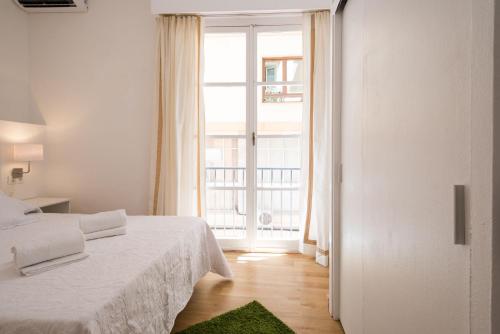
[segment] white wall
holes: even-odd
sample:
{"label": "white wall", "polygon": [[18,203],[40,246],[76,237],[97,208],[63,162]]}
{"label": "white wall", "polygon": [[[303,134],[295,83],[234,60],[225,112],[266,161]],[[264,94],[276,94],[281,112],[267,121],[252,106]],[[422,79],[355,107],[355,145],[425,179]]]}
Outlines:
{"label": "white wall", "polygon": [[0,107],[0,120],[4,120],[44,124],[43,120],[36,111],[36,107],[31,105],[32,101],[29,86],[29,81],[28,52],[29,48],[28,33],[28,16],[17,7],[13,1],[0,1]]}
{"label": "white wall", "polygon": [[44,162],[34,163],[32,172],[24,177],[23,183],[14,186],[9,184],[7,179],[13,167],[26,167],[25,164],[13,163],[10,153],[12,143],[44,143],[44,127],[30,123],[44,124],[43,119],[32,100],[29,83],[29,44],[28,15],[22,11],[11,1],[0,1],[0,143],[0,189],[10,195],[21,198],[33,197],[43,192],[44,178]]}
{"label": "white wall", "polygon": [[77,212],[92,212],[124,207],[131,214],[143,214],[147,212],[150,160],[150,145],[153,113],[154,57],[155,25],[149,1],[123,0],[90,1],[88,14],[32,14],[29,18],[31,85],[33,96],[47,124],[47,143],[46,148],[47,170],[46,191],[47,195],[71,197],[73,210]]}
{"label": "white wall", "polygon": [[493,259],[492,263],[493,267],[492,284],[493,291],[492,296],[492,332],[496,333],[500,332],[500,226],[498,223],[500,216],[500,126],[500,38],[500,5],[495,5],[495,22],[494,45],[494,118],[493,124],[495,129],[494,134],[494,160],[493,171],[494,175],[493,190],[493,219],[496,223],[493,227],[492,240],[495,241],[493,245]]}
{"label": "white wall", "polygon": [[[407,0],[349,0],[344,13],[343,94],[342,100],[343,147],[341,297],[340,317],[347,334],[370,333],[469,333],[491,333],[490,313],[491,305],[492,148],[492,63],[493,1],[447,0],[437,2],[428,0],[418,2]],[[453,246],[453,213],[451,188],[453,184],[466,184],[468,188],[470,232],[468,246]]]}
{"label": "white wall", "polygon": [[157,0],[151,0],[151,11],[156,14],[179,13],[210,13],[214,12],[221,13],[233,13],[254,11],[259,13],[264,11],[271,12],[296,11],[306,10],[323,9],[329,9],[331,4],[331,0],[255,0],[251,1],[243,0]]}
{"label": "white wall", "polygon": [[471,129],[472,133],[471,162],[470,213],[471,237],[471,333],[498,333],[496,329],[492,327],[491,317],[492,303],[492,229],[494,220],[493,211],[494,206],[493,189],[493,155],[494,151],[493,140],[494,119],[493,98],[494,51],[494,1],[488,0],[475,0],[472,7],[471,26],[472,60],[471,72],[472,76],[471,89]]}

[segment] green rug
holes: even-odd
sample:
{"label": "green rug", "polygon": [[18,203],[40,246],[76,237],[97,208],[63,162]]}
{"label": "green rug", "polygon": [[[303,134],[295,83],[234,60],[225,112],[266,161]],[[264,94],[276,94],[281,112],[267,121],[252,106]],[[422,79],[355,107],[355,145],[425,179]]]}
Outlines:
{"label": "green rug", "polygon": [[244,306],[216,317],[212,319],[195,325],[177,333],[180,334],[295,334],[292,330],[259,303],[254,301]]}

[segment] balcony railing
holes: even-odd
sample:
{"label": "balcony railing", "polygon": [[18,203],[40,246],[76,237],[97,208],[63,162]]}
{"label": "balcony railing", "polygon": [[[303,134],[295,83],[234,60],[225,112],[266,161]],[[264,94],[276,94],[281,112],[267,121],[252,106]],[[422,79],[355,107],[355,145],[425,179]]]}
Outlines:
{"label": "balcony railing", "polygon": [[[277,239],[288,240],[298,240],[300,220],[300,203],[299,194],[300,168],[281,168],[271,167],[269,168],[257,168],[256,175],[256,202],[257,238],[265,240],[273,240]],[[207,214],[208,222],[218,237],[235,238],[245,238],[247,213],[246,202],[246,169],[242,167],[206,167],[207,195]]]}

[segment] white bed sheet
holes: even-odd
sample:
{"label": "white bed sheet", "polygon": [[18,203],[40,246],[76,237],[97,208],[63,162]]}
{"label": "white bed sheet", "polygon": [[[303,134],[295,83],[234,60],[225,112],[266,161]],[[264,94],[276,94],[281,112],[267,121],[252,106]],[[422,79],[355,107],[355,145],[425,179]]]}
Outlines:
{"label": "white bed sheet", "polygon": [[58,224],[78,224],[76,215],[39,214],[40,222],[0,232],[0,334],[23,333],[79,334],[130,333],[169,333],[179,312],[184,308],[192,294],[195,283],[209,271],[217,273],[224,277],[231,278],[231,272],[224,256],[207,224],[200,219],[176,217],[128,217],[127,235],[88,241],[85,250],[90,256],[86,259],[32,277],[22,277],[15,268],[10,250],[14,240],[47,228],[57,229]]}

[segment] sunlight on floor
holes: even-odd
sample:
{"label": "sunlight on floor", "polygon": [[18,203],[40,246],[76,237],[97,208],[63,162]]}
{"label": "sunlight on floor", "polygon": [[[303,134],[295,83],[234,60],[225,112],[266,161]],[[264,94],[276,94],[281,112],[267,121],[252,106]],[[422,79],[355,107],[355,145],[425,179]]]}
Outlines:
{"label": "sunlight on floor", "polygon": [[245,263],[252,262],[256,262],[266,260],[273,258],[284,256],[287,255],[284,253],[245,253],[237,257],[237,263],[243,264]]}

